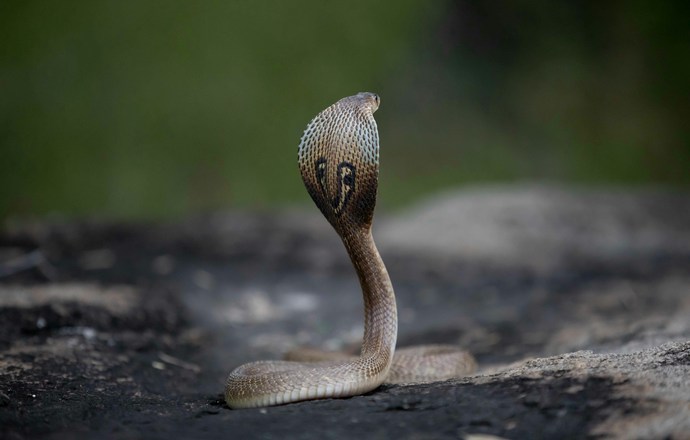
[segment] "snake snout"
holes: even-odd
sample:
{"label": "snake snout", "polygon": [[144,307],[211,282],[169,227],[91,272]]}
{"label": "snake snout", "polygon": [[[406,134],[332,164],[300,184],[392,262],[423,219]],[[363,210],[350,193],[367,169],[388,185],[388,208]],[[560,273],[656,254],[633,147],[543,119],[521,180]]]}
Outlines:
{"label": "snake snout", "polygon": [[378,94],[370,92],[359,92],[356,96],[364,99],[368,103],[372,113],[374,113],[378,108],[380,104],[380,98]]}

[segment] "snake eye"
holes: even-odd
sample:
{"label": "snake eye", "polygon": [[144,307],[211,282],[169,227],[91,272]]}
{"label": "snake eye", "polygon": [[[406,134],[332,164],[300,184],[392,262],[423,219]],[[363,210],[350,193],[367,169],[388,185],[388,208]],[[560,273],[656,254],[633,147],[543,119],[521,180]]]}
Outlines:
{"label": "snake eye", "polygon": [[372,111],[376,111],[380,105],[380,98],[378,94],[372,93],[371,92],[372,106]]}

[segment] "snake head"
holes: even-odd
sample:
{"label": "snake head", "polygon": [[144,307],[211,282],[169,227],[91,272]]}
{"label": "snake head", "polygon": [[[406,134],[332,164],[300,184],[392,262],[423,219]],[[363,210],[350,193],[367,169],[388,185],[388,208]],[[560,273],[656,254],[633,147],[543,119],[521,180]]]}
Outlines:
{"label": "snake head", "polygon": [[377,94],[364,92],[340,100],[317,115],[308,125],[304,132],[299,147],[298,158],[301,174],[308,192],[323,214],[338,232],[342,235],[353,227],[370,228],[375,207],[378,182],[379,156],[379,140],[377,127],[373,114],[378,108],[380,100]]}

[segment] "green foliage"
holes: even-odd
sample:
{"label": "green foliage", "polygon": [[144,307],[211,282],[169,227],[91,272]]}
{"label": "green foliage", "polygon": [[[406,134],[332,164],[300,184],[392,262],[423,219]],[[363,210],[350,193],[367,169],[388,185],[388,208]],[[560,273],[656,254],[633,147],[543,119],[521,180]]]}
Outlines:
{"label": "green foliage", "polygon": [[581,182],[635,182],[690,183],[690,136],[687,129],[689,64],[687,30],[681,3],[605,6],[518,1],[500,6],[471,2],[444,3],[419,0],[373,1],[149,1],[3,1],[0,11],[0,216],[55,212],[129,217],[174,216],[200,210],[308,201],[296,169],[296,148],[304,126],[318,111],[343,96],[366,90],[380,92],[383,105],[377,114],[382,140],[382,201],[392,207],[439,188],[472,182],[551,179]]}
{"label": "green foliage", "polygon": [[193,210],[303,198],[303,188],[296,169],[296,149],[303,127],[316,112],[340,97],[381,86],[383,72],[392,71],[427,15],[422,1],[397,1],[394,5],[372,2],[271,1],[163,2],[88,2],[16,2],[2,6],[1,93],[0,105],[3,193],[0,207],[5,213],[59,211],[70,213],[98,212],[121,216],[175,215]]}
{"label": "green foliage", "polygon": [[690,107],[690,29],[684,22],[690,10],[683,2],[612,4],[569,2],[538,2],[524,0],[501,4],[500,10],[491,2],[455,2],[437,25],[443,35],[425,44],[429,49],[418,62],[400,69],[408,76],[399,82],[414,85],[414,90],[393,94],[392,112],[381,123],[384,138],[398,150],[383,174],[400,186],[388,199],[404,202],[408,197],[443,187],[473,182],[529,180],[551,180],[590,184],[661,184],[684,185],[690,184],[690,127],[687,123]]}

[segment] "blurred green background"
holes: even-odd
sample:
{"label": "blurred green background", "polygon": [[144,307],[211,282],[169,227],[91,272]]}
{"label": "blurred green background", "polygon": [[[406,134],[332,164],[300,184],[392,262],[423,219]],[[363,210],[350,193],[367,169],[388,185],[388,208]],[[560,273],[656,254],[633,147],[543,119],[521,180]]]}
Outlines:
{"label": "blurred green background", "polygon": [[116,218],[170,218],[200,211],[309,202],[296,167],[296,149],[303,129],[315,114],[338,99],[364,90],[380,93],[383,103],[376,115],[382,141],[380,203],[389,210],[446,187],[485,182],[550,181],[584,184],[690,184],[690,8],[687,2],[512,1],[500,2],[404,0],[384,1],[48,1],[0,1],[0,217],[51,214],[110,216]]}

